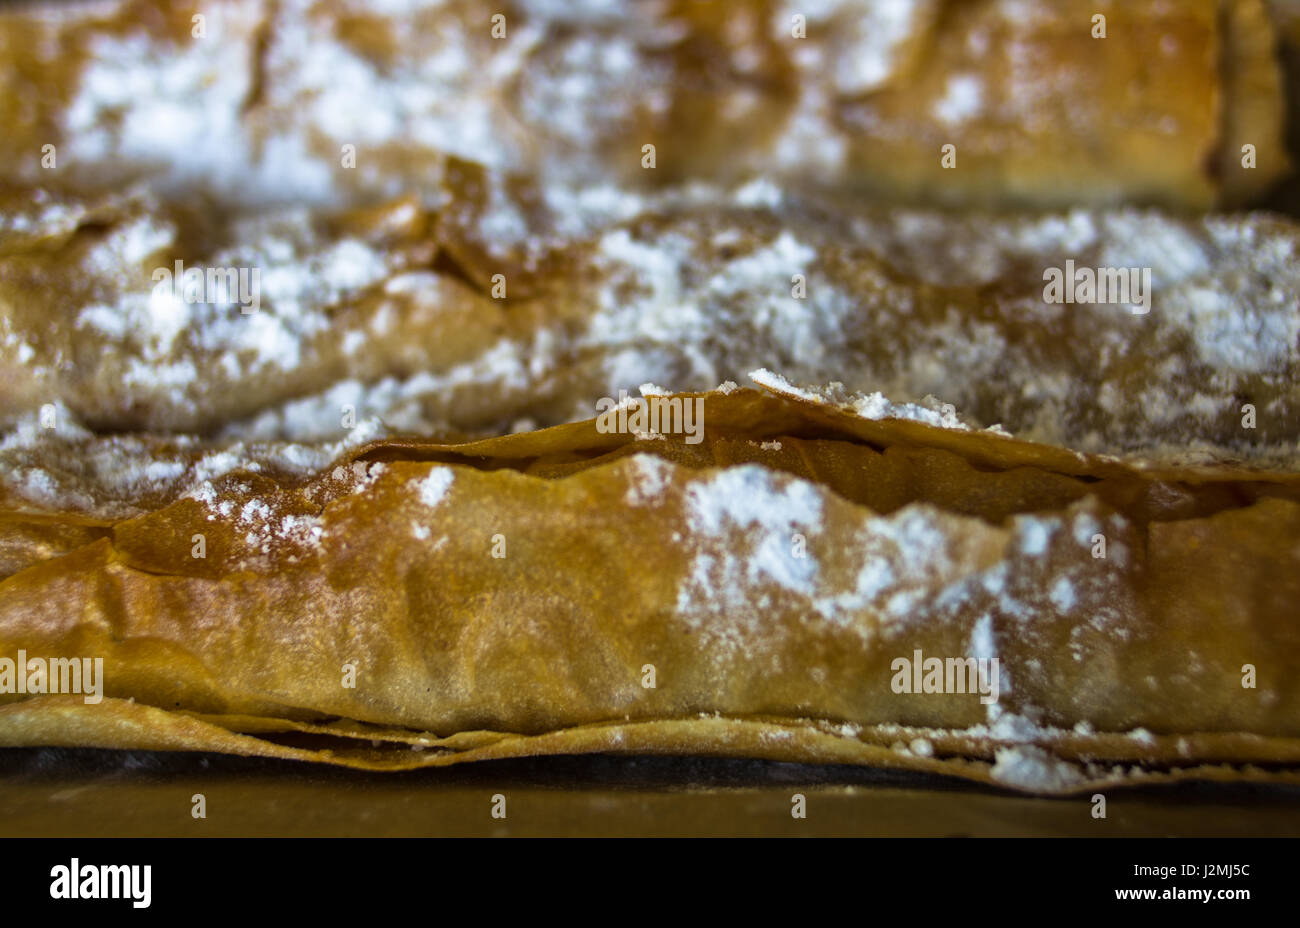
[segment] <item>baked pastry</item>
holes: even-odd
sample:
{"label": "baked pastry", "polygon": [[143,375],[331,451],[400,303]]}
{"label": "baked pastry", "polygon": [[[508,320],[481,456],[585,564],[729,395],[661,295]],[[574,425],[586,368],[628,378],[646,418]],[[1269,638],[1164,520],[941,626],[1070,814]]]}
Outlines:
{"label": "baked pastry", "polygon": [[[1195,215],[1194,209],[1252,201],[1285,169],[1274,19],[1261,1],[1101,3],[1081,21],[1075,5],[984,2],[828,5],[805,14],[774,3],[510,4],[500,21],[459,0],[379,13],[342,1],[115,2],[0,10],[0,162],[9,173],[0,191],[0,744],[216,751],[388,771],[511,756],[598,752],[732,755],[908,768],[1049,795],[1186,779],[1300,781],[1300,644],[1292,620],[1300,583],[1300,295],[1295,222],[1263,213]],[[953,138],[959,166],[943,168],[938,149]]]}
{"label": "baked pastry", "polygon": [[[277,471],[265,456],[141,445],[116,476],[85,475],[56,511],[5,507],[4,538],[73,524],[96,536],[61,545],[48,536],[0,586],[0,652],[102,655],[97,696],[36,694],[0,708],[0,742],[215,750],[391,770],[514,755],[596,751],[693,752],[908,767],[1052,794],[1190,777],[1295,780],[1300,748],[1292,606],[1299,589],[1300,477],[1199,470],[1150,475],[1123,465],[938,423],[941,414],[843,397],[772,398],[735,390],[682,400],[703,404],[705,439],[603,433],[593,421],[455,446],[408,439],[372,443],[304,476]],[[921,690],[923,657],[993,662],[991,679],[973,672],[961,693]],[[150,466],[174,474],[173,492],[147,502],[122,477]],[[111,520],[96,512],[114,492],[141,515]],[[175,494],[218,454],[232,470]],[[896,661],[916,660],[900,693]],[[791,394],[779,378],[759,373],[759,381]]]}
{"label": "baked pastry", "polygon": [[[273,199],[338,204],[358,197],[395,196],[438,181],[444,154],[479,162],[490,168],[584,186],[594,180],[639,185],[706,179],[729,183],[757,174],[836,189],[858,188],[885,199],[989,206],[1143,202],[1191,209],[1257,198],[1286,168],[1276,36],[1261,0],[1102,0],[1084,11],[1070,0],[1020,4],[989,0],[792,4],[763,0],[570,5],[520,0],[488,10],[469,0],[434,0],[379,12],[360,0],[119,0],[59,6],[25,4],[0,10],[0,116],[0,165],[11,180],[112,186],[143,176],[174,197],[214,190],[223,200],[257,205]],[[1254,146],[1253,168],[1243,167],[1242,145]]]}
{"label": "baked pastry", "polygon": [[[84,203],[28,191],[21,234],[0,237],[0,396],[8,425],[53,404],[94,430],[162,430],[275,438],[340,440],[357,421],[377,416],[396,429],[463,438],[589,417],[596,399],[649,382],[698,392],[767,365],[798,383],[832,383],[912,403],[936,395],[978,424],[1077,450],[1154,459],[1199,456],[1284,468],[1293,466],[1300,435],[1300,326],[1295,223],[1262,214],[1184,219],[1135,210],[1079,211],[1031,216],[956,215],[821,202],[761,182],[733,191],[619,197],[589,211],[539,198],[469,163],[455,162],[440,210],[424,212],[408,199],[337,215],[266,213],[214,230],[142,198]],[[1048,302],[1043,270],[1069,266],[1149,269],[1126,304]],[[258,269],[262,283],[256,310],[245,314],[236,294],[215,302],[187,301],[173,287],[187,268]]]}

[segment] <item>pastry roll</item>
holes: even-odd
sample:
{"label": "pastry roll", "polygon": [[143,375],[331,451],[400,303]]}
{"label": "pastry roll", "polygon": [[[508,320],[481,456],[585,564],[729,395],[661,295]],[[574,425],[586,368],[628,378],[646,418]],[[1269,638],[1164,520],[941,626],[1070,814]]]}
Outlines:
{"label": "pastry roll", "polygon": [[[727,191],[619,197],[581,214],[468,162],[452,162],[441,208],[427,211],[409,199],[338,214],[293,209],[220,224],[140,197],[86,202],[28,190],[12,211],[23,231],[0,232],[0,418],[12,426],[51,406],[89,429],[173,431],[246,437],[341,440],[359,420],[378,417],[392,430],[463,438],[588,418],[597,399],[650,383],[702,391],[769,365],[796,382],[830,383],[913,403],[935,395],[981,425],[1080,451],[1152,458],[1197,456],[1289,468],[1300,440],[1300,328],[1295,223],[1265,214],[1189,219],[1125,209],[1024,216],[892,210],[794,195],[763,181]],[[215,268],[260,273],[259,303],[184,290],[186,275]],[[1128,291],[1087,303],[1051,289],[1050,275],[1117,268]]]}
{"label": "pastry roll", "polygon": [[[296,476],[227,447],[228,472],[198,481],[184,449],[118,449],[118,474],[89,474],[44,503],[6,501],[0,537],[13,538],[28,524],[79,525],[97,537],[47,541],[0,583],[0,653],[38,661],[0,700],[0,743],[213,750],[389,770],[536,753],[683,752],[906,767],[1048,794],[1189,777],[1294,781],[1300,760],[1300,691],[1290,670],[1299,656],[1292,621],[1299,574],[1300,480],[1290,475],[1193,468],[1152,472],[971,429],[940,411],[791,388],[775,375],[759,373],[777,396],[744,390],[646,398],[698,409],[700,430],[630,434],[602,429],[600,419],[460,445],[410,439],[373,442]],[[70,673],[39,672],[48,655],[98,657],[70,693]],[[175,479],[148,499],[126,478],[155,464]],[[33,438],[26,467],[58,466],[59,442]],[[139,514],[113,518],[112,507],[133,505]]]}
{"label": "pastry roll", "polygon": [[[534,328],[527,307],[508,314],[503,303],[482,297],[454,275],[435,272],[437,249],[428,214],[408,199],[326,216],[297,208],[221,221],[199,211],[160,207],[151,196],[110,196],[87,203],[34,188],[0,193],[12,228],[0,228],[0,370],[9,375],[0,391],[0,420],[11,426],[18,415],[48,406],[71,412],[78,422],[95,429],[163,429],[209,431],[350,377],[365,381],[437,370],[486,353],[502,339],[523,337]],[[345,411],[336,408],[331,426],[341,430]]]}
{"label": "pastry roll", "polygon": [[868,190],[883,199],[997,207],[1139,202],[1191,209],[1250,201],[1285,171],[1281,85],[1274,31],[1261,0],[1101,0],[1085,10],[1070,0],[1015,4],[992,0],[817,3],[675,1],[573,6],[520,0],[488,10],[470,0],[438,0],[380,12],[358,0],[117,0],[52,6],[23,4],[0,11],[0,162],[10,179],[28,183],[109,186],[142,177],[174,197],[214,191],[223,201],[259,205],[270,200],[335,204],[395,195],[438,182],[448,154],[575,188],[594,182],[645,185],[772,175],[800,185]]}

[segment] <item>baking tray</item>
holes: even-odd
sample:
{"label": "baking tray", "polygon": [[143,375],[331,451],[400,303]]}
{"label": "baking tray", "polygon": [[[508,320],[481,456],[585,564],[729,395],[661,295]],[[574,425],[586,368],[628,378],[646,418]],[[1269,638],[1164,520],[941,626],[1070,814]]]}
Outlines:
{"label": "baking tray", "polygon": [[[1040,799],[930,776],[846,766],[817,766],[733,759],[589,755],[502,761],[378,775],[293,762],[208,754],[54,749],[0,749],[0,835],[65,837],[520,836],[807,836],[939,837],[944,836],[1239,837],[1300,835],[1300,786],[1194,783],[1110,791],[1105,819],[1093,818],[1090,797]],[[192,818],[193,796],[204,794],[207,819]],[[805,796],[807,818],[792,817],[792,796]],[[506,819],[492,818],[493,796],[505,796]]]}

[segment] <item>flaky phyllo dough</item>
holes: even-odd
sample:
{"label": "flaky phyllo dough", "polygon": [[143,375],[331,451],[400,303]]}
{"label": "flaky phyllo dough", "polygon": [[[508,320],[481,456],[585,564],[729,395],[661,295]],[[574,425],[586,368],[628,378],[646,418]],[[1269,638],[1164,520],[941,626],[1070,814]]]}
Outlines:
{"label": "flaky phyllo dough", "polygon": [[[488,10],[479,0],[201,0],[70,0],[58,4],[21,2],[0,7],[0,178],[44,183],[43,145],[53,146],[62,177],[108,185],[147,175],[169,194],[203,188],[230,202],[332,202],[339,193],[391,195],[437,181],[445,154],[581,188],[596,182],[657,185],[702,180],[730,182],[755,173],[871,192],[888,200],[989,206],[1134,202],[1193,208],[1249,202],[1285,169],[1276,37],[1263,0],[1098,0],[1085,12],[1075,0],[818,0],[503,0]],[[1256,146],[1256,170],[1239,170],[1242,144]],[[338,170],[345,144],[356,154],[353,170]],[[957,170],[943,167],[939,151],[956,148]],[[645,145],[655,146],[653,171],[644,169]],[[1097,15],[1106,17],[1105,38],[1095,35]]]}
{"label": "flaky phyllo dough", "polygon": [[[703,436],[615,434],[592,420],[463,444],[394,437],[336,449],[272,442],[234,447],[142,437],[17,438],[5,451],[6,470],[26,479],[5,489],[0,654],[102,656],[103,695],[25,695],[0,707],[2,743],[213,750],[389,770],[531,754],[593,752],[699,753],[913,768],[1046,793],[1184,778],[1294,779],[1300,759],[1300,693],[1292,671],[1300,644],[1293,613],[1300,586],[1300,477],[1231,467],[1142,468],[968,428],[924,407],[882,407],[881,398],[798,392],[767,371],[754,374],[779,396],[728,387],[677,401],[703,404]],[[928,655],[999,661],[996,702],[967,693],[899,692],[895,661]],[[24,494],[34,481],[55,488],[43,501]]]}
{"label": "flaky phyllo dough", "polygon": [[[1071,4],[941,3],[816,5],[806,47],[789,45],[787,4],[636,3],[620,18],[598,4],[509,4],[509,35],[494,46],[477,4],[416,4],[379,15],[350,2],[204,3],[214,47],[190,36],[192,8],[176,1],[1,10],[0,203],[0,744],[215,751],[392,770],[525,755],[603,752],[724,755],[907,768],[1047,794],[1189,778],[1300,781],[1300,270],[1300,226],[1268,213],[1196,216],[1184,211],[1253,197],[1284,168],[1274,38],[1260,2],[1104,4],[1115,38],[1076,36]],[[1043,274],[1067,266],[1148,270],[1126,302],[1054,302]],[[941,168],[936,149],[955,135],[963,169]],[[638,168],[642,138],[658,144],[658,175]],[[59,169],[32,168],[43,139],[60,151]],[[1258,148],[1257,174],[1237,167],[1243,138]],[[335,166],[353,141],[357,169]]]}

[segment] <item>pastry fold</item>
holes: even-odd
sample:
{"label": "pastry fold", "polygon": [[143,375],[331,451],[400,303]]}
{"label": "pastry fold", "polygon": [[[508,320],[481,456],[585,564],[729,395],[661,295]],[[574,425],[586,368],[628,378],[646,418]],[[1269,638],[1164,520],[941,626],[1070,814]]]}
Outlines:
{"label": "pastry fold", "polygon": [[[1261,0],[1101,0],[1085,10],[1072,0],[1011,4],[987,0],[800,4],[761,0],[573,5],[516,0],[488,10],[472,0],[434,0],[381,11],[359,0],[112,0],[49,6],[20,4],[0,10],[0,164],[12,181],[107,186],[143,177],[177,197],[208,190],[228,202],[294,201],[337,204],[436,185],[449,155],[582,188],[593,181],[646,185],[770,175],[833,189],[862,189],[889,200],[985,206],[1144,203],[1194,209],[1252,201],[1286,170],[1282,94],[1274,28]],[[1243,145],[1254,145],[1255,167],[1243,164]]]}
{"label": "pastry fold", "polygon": [[[1293,605],[1300,588],[1300,479],[1286,474],[1200,468],[1151,473],[1120,463],[936,422],[942,413],[899,407],[876,419],[845,397],[798,393],[761,374],[782,396],[743,390],[644,399],[702,405],[702,433],[614,433],[595,420],[466,444],[391,438],[348,450],[325,467],[292,476],[261,464],[188,485],[189,474],[131,518],[104,518],[106,477],[85,478],[82,509],[8,501],[0,529],[11,538],[25,522],[60,521],[100,532],[30,552],[0,584],[0,654],[102,657],[102,702],[66,694],[3,695],[0,743],[220,750],[388,770],[524,754],[612,751],[725,754],[907,767],[1051,794],[1180,777],[1294,780],[1300,758],[1300,691],[1290,670],[1300,655]],[[896,660],[998,660],[997,691],[900,692]]]}

